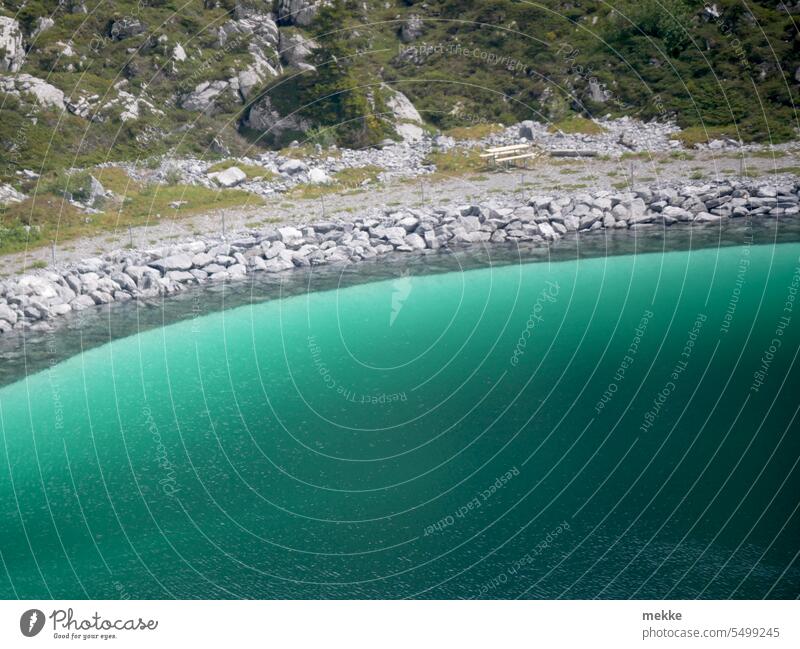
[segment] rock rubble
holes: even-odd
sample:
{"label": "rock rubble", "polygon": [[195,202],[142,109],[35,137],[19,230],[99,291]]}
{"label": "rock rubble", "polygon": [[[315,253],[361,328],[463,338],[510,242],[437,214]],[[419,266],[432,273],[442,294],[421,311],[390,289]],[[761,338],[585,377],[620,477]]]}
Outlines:
{"label": "rock rubble", "polygon": [[177,293],[192,285],[239,280],[254,272],[283,272],[298,267],[352,263],[393,253],[416,253],[464,246],[498,244],[550,245],[568,233],[589,233],[601,230],[663,228],[678,223],[701,227],[717,227],[732,218],[788,218],[800,215],[800,180],[783,182],[737,181],[642,188],[628,192],[601,192],[556,196],[537,195],[519,199],[421,209],[372,208],[350,221],[337,220],[243,232],[226,239],[204,238],[160,249],[114,251],[105,256],[85,259],[75,264],[43,270],[0,282],[0,332],[49,329],[54,318],[95,306],[135,299],[142,300]]}

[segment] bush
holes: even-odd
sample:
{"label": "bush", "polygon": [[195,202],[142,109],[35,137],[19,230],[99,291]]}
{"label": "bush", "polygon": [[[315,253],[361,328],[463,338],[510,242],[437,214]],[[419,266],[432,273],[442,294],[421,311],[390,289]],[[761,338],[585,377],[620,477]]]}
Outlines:
{"label": "bush", "polygon": [[662,39],[667,52],[674,57],[689,43],[689,36],[694,10],[686,0],[636,0],[624,3],[618,11],[625,17],[619,19],[620,29],[618,36],[623,37],[627,36],[633,31],[639,30],[649,36]]}

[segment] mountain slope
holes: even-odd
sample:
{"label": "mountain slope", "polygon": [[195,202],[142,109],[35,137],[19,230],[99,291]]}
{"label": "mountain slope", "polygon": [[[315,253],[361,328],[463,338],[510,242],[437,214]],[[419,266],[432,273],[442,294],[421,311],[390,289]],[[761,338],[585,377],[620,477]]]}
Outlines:
{"label": "mountain slope", "polygon": [[613,3],[591,0],[524,2],[509,0],[363,0],[138,0],[5,0],[0,11],[0,176],[13,179],[22,168],[37,171],[163,154],[235,155],[253,146],[278,146],[295,137],[364,146],[395,135],[397,116],[387,107],[393,87],[409,96],[430,127],[447,128],[491,121],[512,122],[524,119],[561,120],[573,113],[635,115],[646,119],[675,117],[683,127],[703,127],[746,140],[791,138],[798,123],[794,105],[799,86],[800,40],[797,27],[800,5],[724,0],[706,5],[695,0],[625,0]]}

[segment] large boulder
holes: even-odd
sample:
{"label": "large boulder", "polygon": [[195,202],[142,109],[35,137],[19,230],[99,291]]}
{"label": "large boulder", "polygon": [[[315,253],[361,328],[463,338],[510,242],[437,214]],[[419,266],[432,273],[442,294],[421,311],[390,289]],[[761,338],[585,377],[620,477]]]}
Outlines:
{"label": "large boulder", "polygon": [[[419,113],[416,109],[411,101],[401,92],[392,89],[386,102],[389,109],[391,110],[395,120],[399,121],[412,122],[422,124],[422,119]],[[386,85],[384,88],[388,88]]]}
{"label": "large boulder", "polygon": [[529,140],[534,140],[534,132],[536,128],[535,122],[531,120],[525,120],[520,123],[518,133],[519,137]]}
{"label": "large boulder", "polygon": [[280,173],[292,176],[305,171],[309,168],[307,166],[303,161],[296,159],[288,159],[280,165],[278,169]]}
{"label": "large boulder", "polygon": [[91,207],[100,207],[102,204],[106,196],[106,191],[102,184],[93,176],[89,177],[88,195],[85,201],[85,204]]}
{"label": "large boulder", "polygon": [[[172,255],[153,261],[149,265],[163,273],[176,270],[187,271],[193,267],[192,261],[192,257],[186,254],[178,254]],[[127,274],[131,275],[131,277],[135,277],[131,273],[130,269],[126,269]]]}
{"label": "large boulder", "polygon": [[220,172],[209,174],[209,177],[214,179],[220,186],[228,188],[234,187],[245,181],[247,177],[245,173],[237,167],[232,167]]}
{"label": "large boulder", "polygon": [[398,134],[404,141],[409,142],[417,141],[423,137],[424,132],[421,127],[422,119],[412,102],[401,92],[392,89],[384,85],[383,88],[388,91],[388,97],[386,101],[387,107],[391,111],[395,129]]}
{"label": "large boulder", "polygon": [[50,108],[60,110],[65,109],[65,96],[62,91],[42,79],[26,74],[20,74],[12,76],[4,77],[0,76],[0,91],[15,95],[26,94],[33,98],[37,105],[43,108]]}
{"label": "large boulder", "polygon": [[308,171],[308,178],[310,183],[319,184],[327,184],[332,182],[331,176],[330,178],[323,168],[314,168]]}
{"label": "large boulder", "polygon": [[0,71],[18,72],[21,67],[25,59],[25,50],[23,44],[23,38],[19,23],[15,19],[4,16],[0,16]]}
{"label": "large boulder", "polygon": [[10,324],[15,324],[18,320],[18,313],[5,304],[0,304],[0,319]]}

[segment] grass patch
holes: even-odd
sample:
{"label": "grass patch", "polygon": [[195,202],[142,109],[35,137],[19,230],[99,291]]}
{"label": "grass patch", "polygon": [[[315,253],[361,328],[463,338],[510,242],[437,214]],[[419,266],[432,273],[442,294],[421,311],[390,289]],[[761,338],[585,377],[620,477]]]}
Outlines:
{"label": "grass patch", "polygon": [[[345,169],[332,175],[332,182],[325,184],[304,184],[294,187],[289,193],[292,198],[312,199],[333,193],[343,193],[347,195],[356,194],[363,192],[363,185],[377,182],[378,175],[382,172],[382,168],[372,165]],[[342,190],[352,190],[347,192]]]}
{"label": "grass patch", "polygon": [[707,144],[713,140],[728,138],[739,141],[739,134],[734,126],[726,126],[705,128],[701,126],[692,126],[670,136],[671,139],[679,141],[687,148],[692,148],[699,144]]}
{"label": "grass patch", "polygon": [[800,166],[789,166],[785,167],[775,168],[775,173],[784,173],[789,174],[800,175]]}
{"label": "grass patch", "polygon": [[[195,186],[145,184],[132,181],[121,168],[111,167],[88,171],[113,193],[115,198],[106,199],[103,211],[97,214],[86,214],[71,205],[59,193],[60,177],[43,178],[39,186],[39,190],[22,202],[6,206],[0,213],[0,254],[45,246],[52,240],[60,242],[128,227],[135,227],[160,219],[177,219],[218,209],[263,202],[253,195],[235,190],[218,190]],[[178,209],[169,204],[178,201],[186,201]]]}
{"label": "grass patch", "polygon": [[578,116],[571,116],[556,123],[552,123],[547,130],[554,133],[559,131],[569,134],[575,134],[598,135],[606,132],[606,129],[592,120]]}
{"label": "grass patch", "polygon": [[767,149],[748,152],[750,157],[771,159],[774,158],[781,158],[787,156],[788,152],[781,150],[776,150],[767,148]]}
{"label": "grass patch", "polygon": [[262,226],[268,224],[272,224],[281,223],[282,219],[275,217],[270,217],[255,221],[246,222],[245,227],[249,229],[257,229]]}
{"label": "grass patch", "polygon": [[458,141],[480,140],[493,134],[503,132],[504,128],[501,124],[477,124],[472,126],[456,127],[445,130],[443,134],[453,138]]}
{"label": "grass patch", "polygon": [[480,158],[480,152],[475,149],[456,149],[458,148],[447,151],[439,152],[432,152],[425,161],[426,164],[432,164],[436,166],[436,171],[431,179],[435,180],[448,177],[482,172],[487,170],[487,160]]}
{"label": "grass patch", "polygon": [[308,142],[297,146],[291,146],[285,147],[279,150],[279,154],[287,158],[300,159],[300,160],[309,159],[318,159],[330,157],[339,159],[341,156],[341,151],[338,149],[323,148],[320,152],[317,152],[315,144]]}

